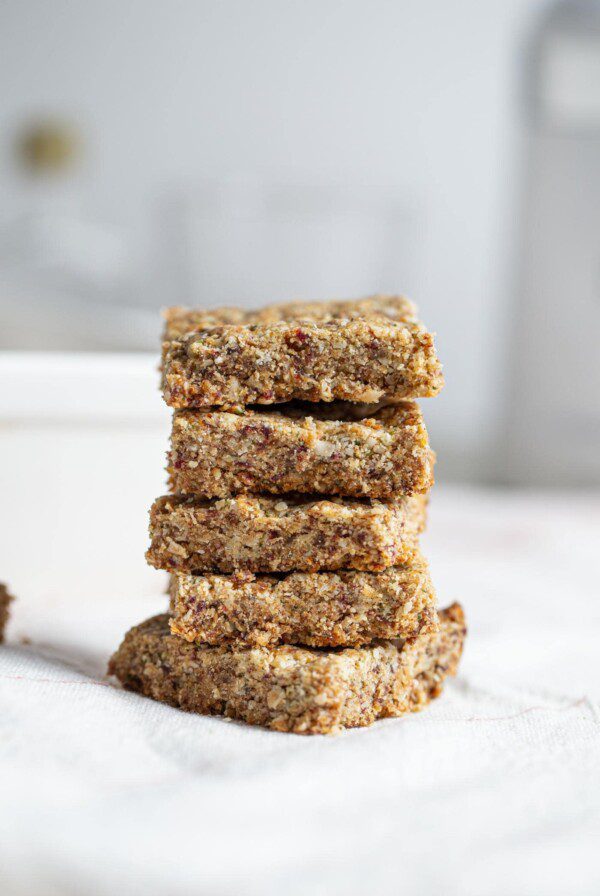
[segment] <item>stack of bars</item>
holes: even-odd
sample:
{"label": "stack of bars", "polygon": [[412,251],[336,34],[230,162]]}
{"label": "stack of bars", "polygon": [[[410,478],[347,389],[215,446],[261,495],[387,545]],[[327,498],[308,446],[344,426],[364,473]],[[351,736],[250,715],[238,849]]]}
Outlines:
{"label": "stack of bars", "polygon": [[444,677],[455,673],[465,637],[464,615],[458,603],[440,611],[418,540],[425,524],[427,494],[433,482],[434,457],[416,398],[436,395],[444,383],[431,335],[417,319],[415,306],[402,297],[376,297],[359,301],[271,306],[255,313],[226,308],[212,312],[175,308],[167,310],[162,372],[164,399],[175,410],[169,459],[170,495],[158,498],[151,510],[149,564],[170,573],[170,613],[153,618],[130,630],[109,665],[126,688],[189,711],[223,715],[281,731],[309,734],[327,733],[419,710],[440,693]]}

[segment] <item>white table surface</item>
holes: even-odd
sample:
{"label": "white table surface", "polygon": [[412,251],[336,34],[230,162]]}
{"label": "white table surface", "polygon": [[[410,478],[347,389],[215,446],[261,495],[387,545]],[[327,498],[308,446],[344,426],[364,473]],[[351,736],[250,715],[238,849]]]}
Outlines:
{"label": "white table surface", "polygon": [[0,355],[0,576],[17,596],[5,646],[0,649],[0,893],[4,896],[84,896],[270,893],[388,893],[558,896],[599,893],[600,777],[600,563],[600,498],[596,495],[516,493],[460,487],[435,487],[424,545],[442,604],[460,598],[467,612],[470,634],[459,676],[425,713],[328,738],[302,738],[189,715],[124,692],[104,676],[107,659],[127,627],[165,608],[164,577],[145,566],[147,508],[163,488],[168,416],[155,393],[154,358],[45,358]]}

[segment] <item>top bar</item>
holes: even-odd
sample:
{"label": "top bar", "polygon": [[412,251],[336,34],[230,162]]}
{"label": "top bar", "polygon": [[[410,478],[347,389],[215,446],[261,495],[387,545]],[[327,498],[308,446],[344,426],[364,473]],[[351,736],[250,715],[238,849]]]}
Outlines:
{"label": "top bar", "polygon": [[225,309],[209,312],[176,308],[166,311],[166,340],[163,347],[163,387],[166,403],[175,408],[197,408],[243,404],[272,404],[293,400],[370,402],[432,396],[441,390],[443,379],[432,336],[417,319],[415,306],[403,297],[381,297],[349,302],[280,305],[253,312]]}
{"label": "top bar", "polygon": [[249,310],[235,307],[222,307],[215,309],[192,309],[178,306],[167,308],[164,312],[165,323],[164,340],[169,341],[180,338],[191,333],[215,327],[231,325],[242,326],[301,320],[323,321],[372,317],[395,321],[418,323],[418,315],[416,305],[404,296],[375,296],[354,300],[305,302],[293,302],[268,305],[262,308]]}

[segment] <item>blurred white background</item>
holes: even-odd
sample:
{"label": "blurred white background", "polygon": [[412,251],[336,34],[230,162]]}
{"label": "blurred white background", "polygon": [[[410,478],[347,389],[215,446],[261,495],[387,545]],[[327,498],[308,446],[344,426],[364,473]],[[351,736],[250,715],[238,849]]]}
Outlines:
{"label": "blurred white background", "polygon": [[600,480],[599,242],[600,216],[600,21],[597,3],[532,0],[310,0],[306,2],[183,0],[80,1],[4,0],[0,14],[0,349],[157,351],[160,307],[171,303],[252,305],[295,298],[348,297],[382,290],[406,292],[417,301],[427,324],[435,330],[447,377],[446,391],[425,409],[444,478],[529,483],[586,485]]}

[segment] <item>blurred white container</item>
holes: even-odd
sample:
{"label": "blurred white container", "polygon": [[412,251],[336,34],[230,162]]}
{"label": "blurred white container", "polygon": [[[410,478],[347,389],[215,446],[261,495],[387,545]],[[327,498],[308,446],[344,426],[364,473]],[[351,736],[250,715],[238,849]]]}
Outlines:
{"label": "blurred white container", "polygon": [[527,127],[528,158],[524,196],[525,203],[520,304],[518,309],[513,393],[508,426],[508,479],[537,484],[587,485],[600,482],[600,2],[557,3],[546,16],[536,41],[529,76],[530,91]]}

